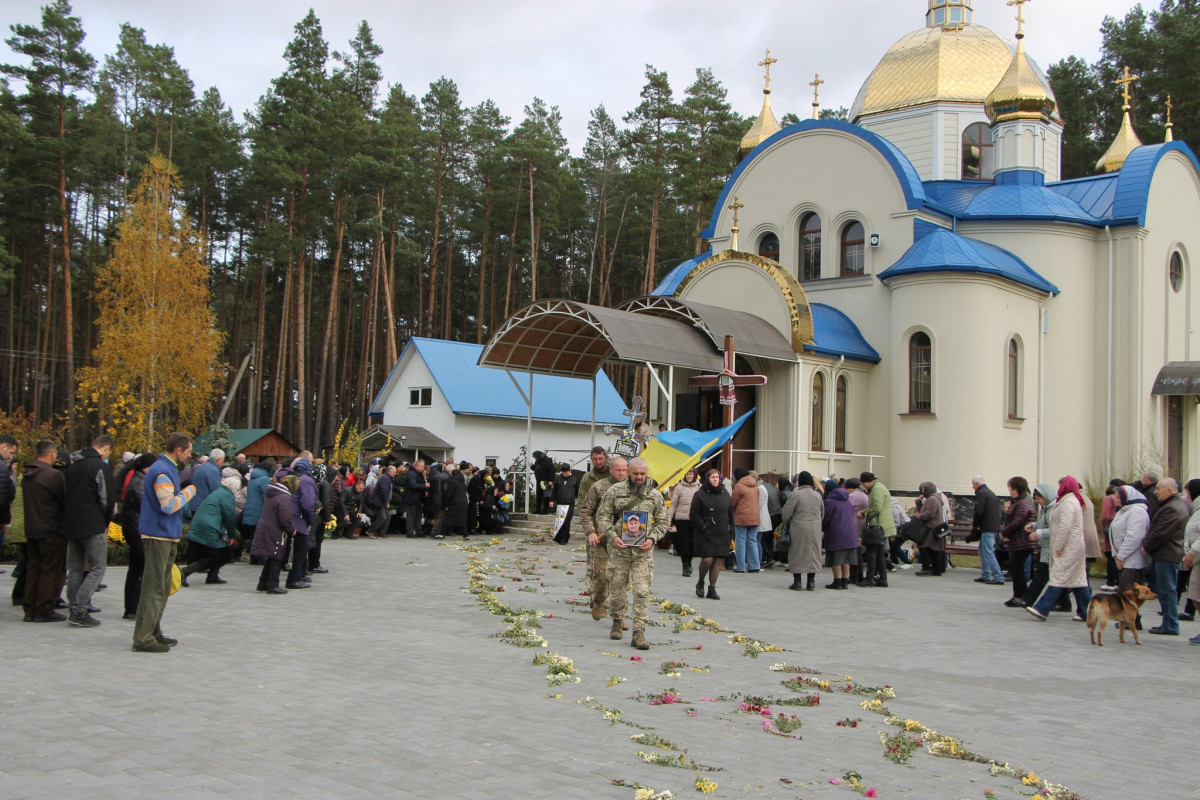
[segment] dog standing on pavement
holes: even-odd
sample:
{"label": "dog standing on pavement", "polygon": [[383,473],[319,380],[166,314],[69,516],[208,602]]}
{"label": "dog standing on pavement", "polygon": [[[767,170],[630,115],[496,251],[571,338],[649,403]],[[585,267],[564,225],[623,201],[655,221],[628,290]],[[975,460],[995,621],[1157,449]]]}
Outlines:
{"label": "dog standing on pavement", "polygon": [[1087,621],[1093,645],[1103,646],[1102,634],[1110,617],[1117,621],[1120,642],[1124,643],[1125,629],[1132,630],[1136,645],[1141,643],[1135,623],[1141,607],[1146,602],[1157,598],[1156,594],[1143,584],[1135,583],[1132,588],[1117,594],[1105,594],[1093,596],[1088,606]]}

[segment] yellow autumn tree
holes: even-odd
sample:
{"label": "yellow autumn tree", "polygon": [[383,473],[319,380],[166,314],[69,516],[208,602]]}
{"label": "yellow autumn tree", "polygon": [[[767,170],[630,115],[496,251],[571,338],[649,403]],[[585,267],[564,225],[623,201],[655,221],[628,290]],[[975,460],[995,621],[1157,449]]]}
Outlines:
{"label": "yellow autumn tree", "polygon": [[145,168],[132,205],[121,223],[111,259],[96,274],[98,345],[91,364],[81,370],[77,393],[97,429],[113,435],[121,448],[137,451],[154,450],[171,430],[198,431],[210,415],[216,387],[222,336],[214,324],[203,240],[189,222],[178,200],[179,180],[168,160],[155,154]]}

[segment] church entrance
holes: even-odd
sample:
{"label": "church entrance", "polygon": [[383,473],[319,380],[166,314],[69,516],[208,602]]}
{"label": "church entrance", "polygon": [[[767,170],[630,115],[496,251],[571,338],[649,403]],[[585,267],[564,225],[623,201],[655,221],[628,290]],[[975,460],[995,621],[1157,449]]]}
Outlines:
{"label": "church entrance", "polygon": [[1183,454],[1183,395],[1168,395],[1167,400],[1166,419],[1167,475],[1176,479],[1182,485],[1185,478],[1182,474]]}

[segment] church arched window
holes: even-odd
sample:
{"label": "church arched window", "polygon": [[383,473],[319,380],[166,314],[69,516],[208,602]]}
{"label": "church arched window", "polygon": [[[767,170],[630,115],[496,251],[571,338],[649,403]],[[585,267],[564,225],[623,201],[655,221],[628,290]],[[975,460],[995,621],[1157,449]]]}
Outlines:
{"label": "church arched window", "polygon": [[800,256],[799,271],[800,281],[820,279],[821,243],[821,219],[816,213],[809,213],[802,218],[800,225]]}
{"label": "church arched window", "polygon": [[1021,350],[1020,343],[1017,337],[1011,337],[1008,343],[1006,370],[1006,408],[1008,418],[1014,420],[1020,419],[1022,415],[1020,406],[1021,394]]}
{"label": "church arched window", "polygon": [[841,238],[841,276],[863,275],[865,271],[865,233],[862,224],[857,221],[853,221],[843,226]]}
{"label": "church arched window", "polygon": [[846,437],[848,403],[848,380],[843,374],[837,378],[835,393],[835,450],[842,453],[847,452]]}
{"label": "church arched window", "polygon": [[824,451],[824,436],[825,382],[824,373],[818,372],[814,374],[812,385],[811,410],[811,448],[815,451]]}
{"label": "church arched window", "polygon": [[1184,266],[1182,257],[1180,252],[1176,249],[1171,255],[1169,262],[1169,280],[1171,288],[1175,293],[1179,293],[1182,289],[1184,277]]}
{"label": "church arched window", "polygon": [[993,146],[988,128],[984,123],[974,123],[963,130],[961,152],[961,178],[965,180],[992,180],[994,175]]}
{"label": "church arched window", "polygon": [[758,253],[761,257],[767,258],[777,262],[779,258],[780,245],[778,236],[772,232],[768,232],[762,236],[759,242]]}
{"label": "church arched window", "polygon": [[921,330],[911,334],[909,341],[909,413],[932,413],[932,344],[929,335]]}

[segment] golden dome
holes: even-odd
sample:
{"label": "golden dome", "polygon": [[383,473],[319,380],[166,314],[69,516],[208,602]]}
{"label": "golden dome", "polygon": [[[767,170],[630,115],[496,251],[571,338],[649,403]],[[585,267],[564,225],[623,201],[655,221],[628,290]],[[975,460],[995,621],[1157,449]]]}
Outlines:
{"label": "golden dome", "polygon": [[756,147],[772,135],[780,130],[781,128],[773,113],[769,103],[770,90],[764,90],[763,105],[759,115],[750,128],[741,140],[739,150],[740,157],[744,157]]}
{"label": "golden dome", "polygon": [[1055,113],[1056,101],[1052,94],[1039,80],[1037,70],[1030,62],[1025,53],[1021,34],[1018,34],[1017,49],[1004,76],[985,100],[985,112],[992,123],[1023,119],[1049,121]]}
{"label": "golden dome", "polygon": [[1129,106],[1125,106],[1121,126],[1115,140],[1104,155],[1097,161],[1096,168],[1108,172],[1118,171],[1122,166],[1124,161],[1133,149],[1143,145],[1132,127],[1129,112]]}
{"label": "golden dome", "polygon": [[[1014,59],[1015,49],[987,28],[972,23],[949,27],[933,26],[921,28],[903,37],[888,50],[861,88],[848,115],[855,123],[863,116],[940,102],[983,103],[1004,77]],[[1053,96],[1042,73],[1029,58],[1026,62],[1049,97]]]}

